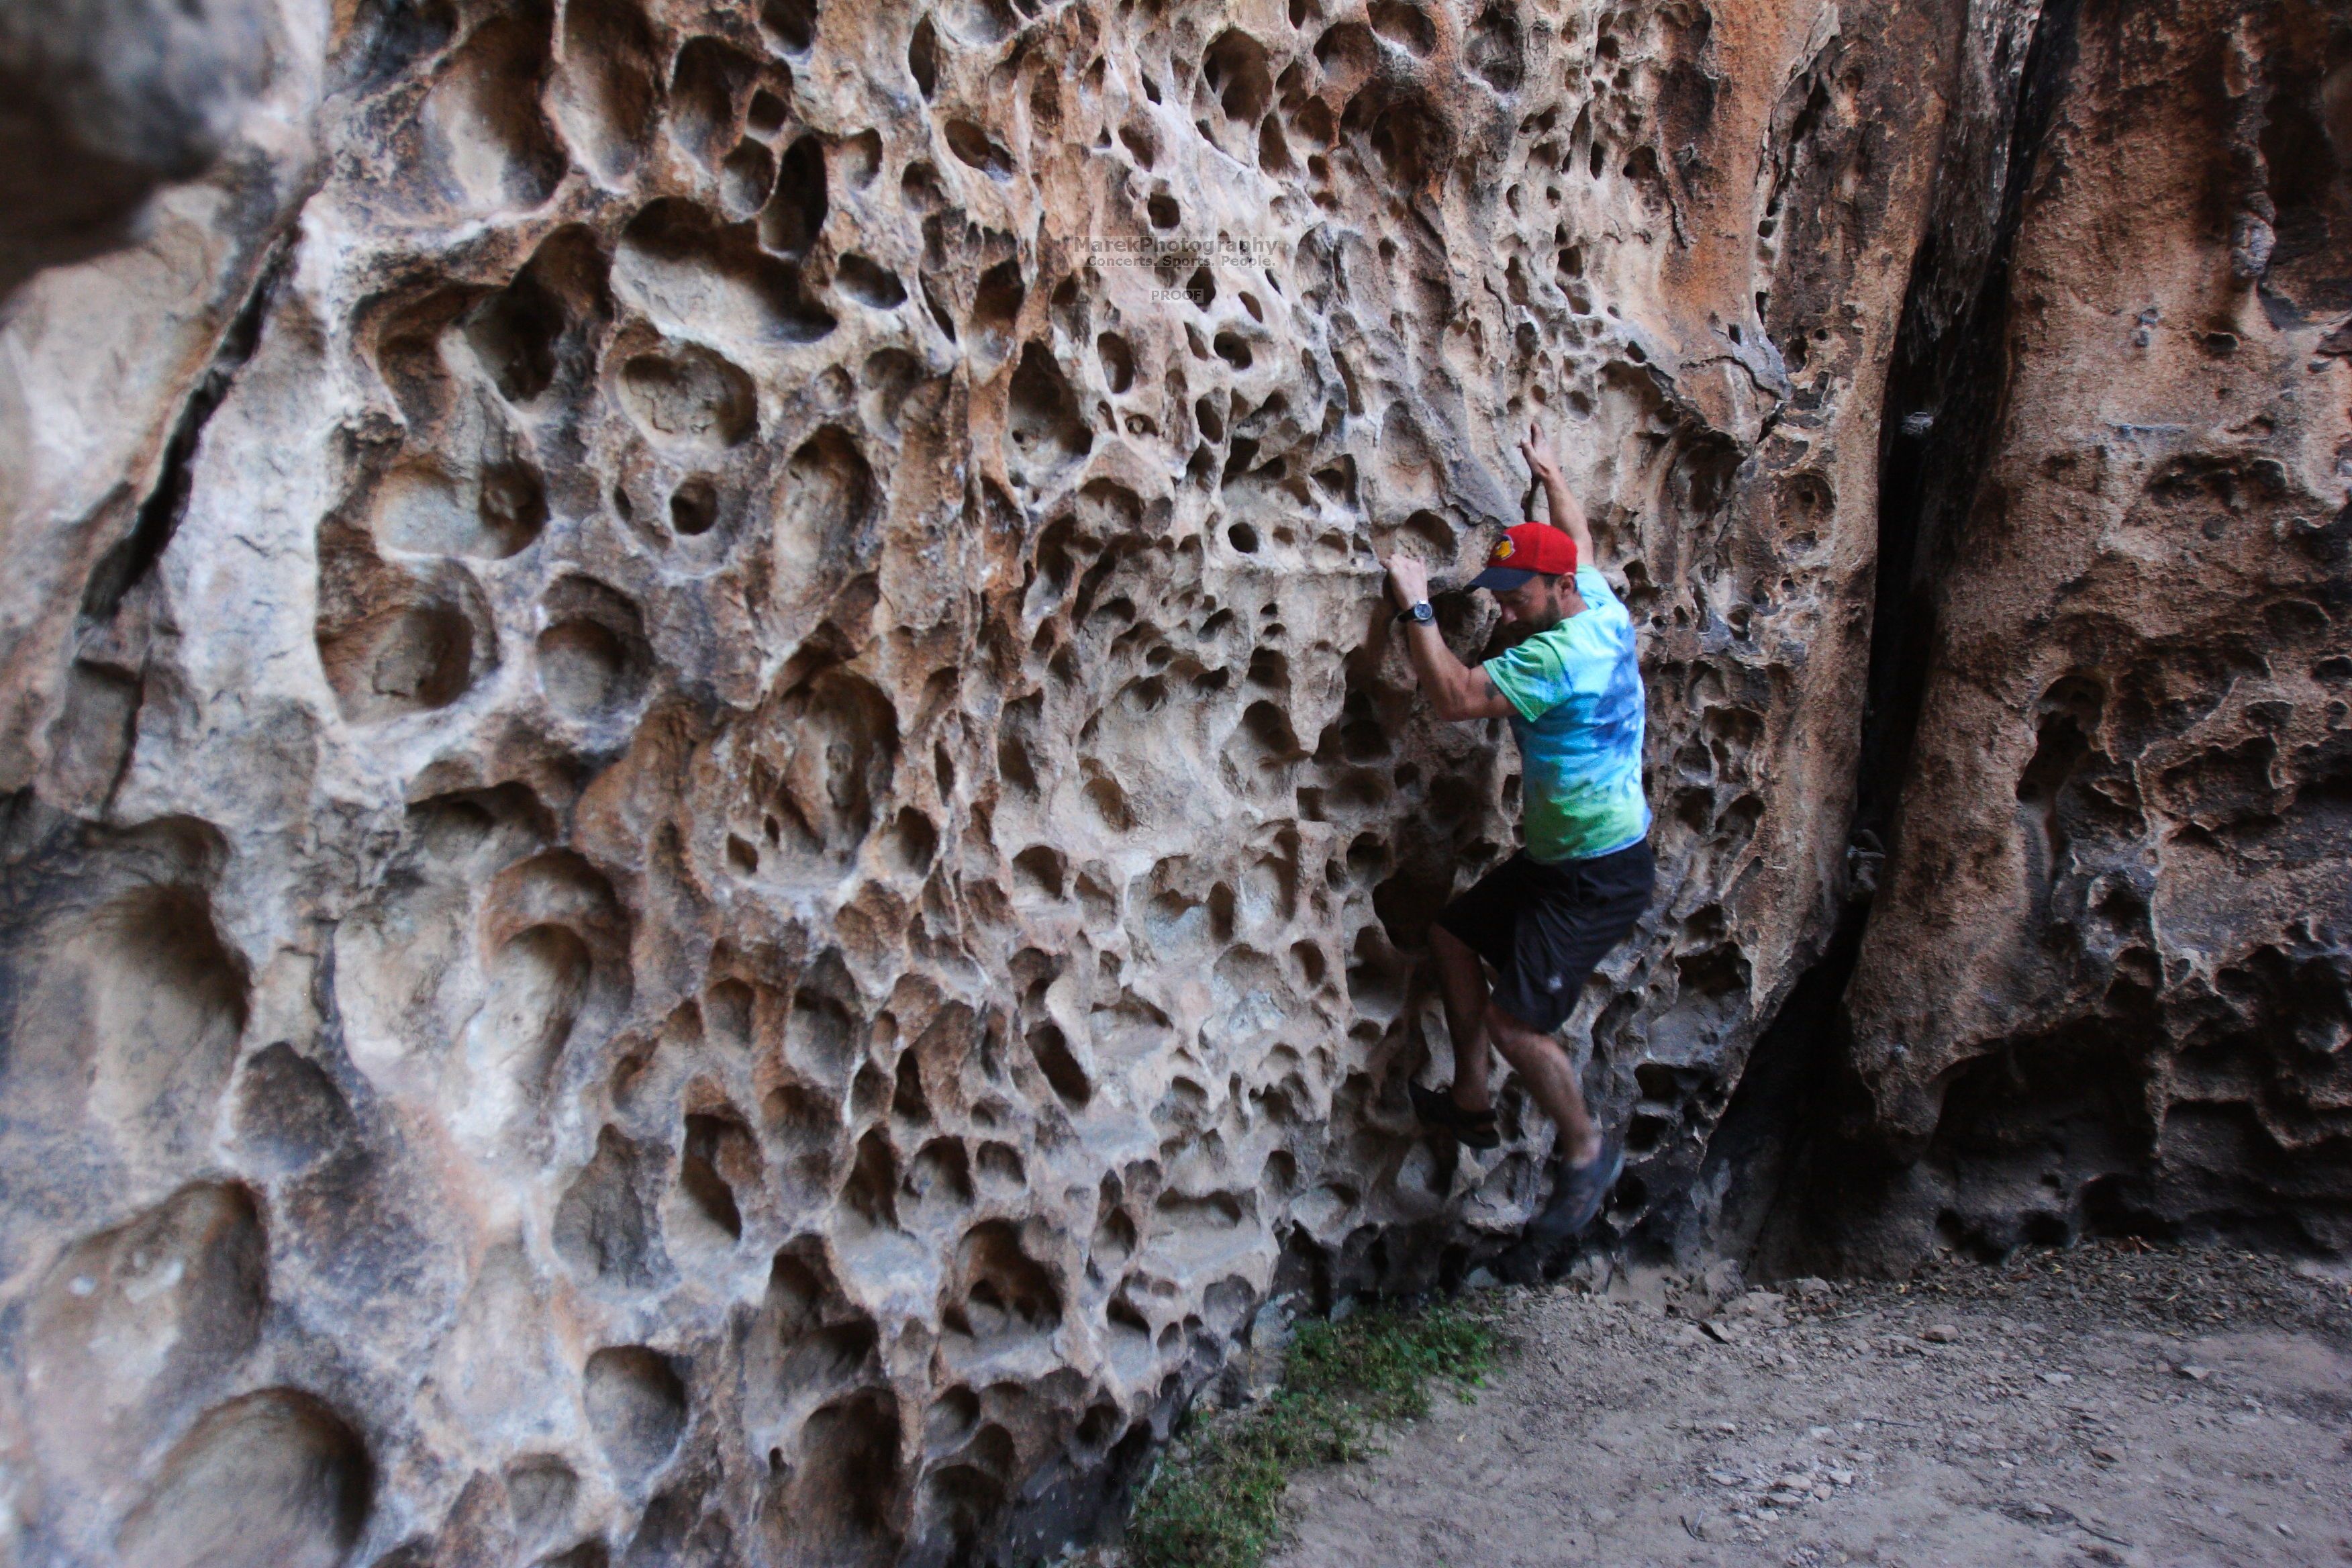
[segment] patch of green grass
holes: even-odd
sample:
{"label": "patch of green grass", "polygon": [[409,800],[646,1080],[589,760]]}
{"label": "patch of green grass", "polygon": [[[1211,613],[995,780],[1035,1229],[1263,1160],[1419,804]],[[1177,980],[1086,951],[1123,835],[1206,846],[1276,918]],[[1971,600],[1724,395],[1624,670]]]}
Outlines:
{"label": "patch of green grass", "polygon": [[1376,1452],[1375,1429],[1427,1413],[1429,1384],[1441,1381],[1464,1388],[1481,1386],[1498,1352],[1501,1339],[1490,1321],[1456,1305],[1442,1304],[1417,1310],[1381,1308],[1360,1312],[1339,1325],[1312,1321],[1299,1325],[1279,1390],[1258,1406],[1234,1415],[1196,1421],[1171,1447],[1135,1508],[1126,1538],[1129,1568],[1255,1568],[1280,1538],[1287,1476],[1314,1464],[1355,1461]]}

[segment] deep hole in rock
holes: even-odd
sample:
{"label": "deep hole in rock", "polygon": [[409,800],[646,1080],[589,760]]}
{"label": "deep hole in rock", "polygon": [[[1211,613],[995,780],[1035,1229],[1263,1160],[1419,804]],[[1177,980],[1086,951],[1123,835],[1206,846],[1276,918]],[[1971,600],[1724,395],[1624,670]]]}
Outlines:
{"label": "deep hole in rock", "polygon": [[549,623],[537,639],[536,654],[541,684],[553,708],[570,719],[597,721],[635,702],[647,682],[653,659],[636,605],[606,585],[577,575],[562,579],[550,591],[542,605]]}
{"label": "deep hole in rock", "polygon": [[549,517],[544,484],[528,462],[510,458],[490,462],[465,479],[451,475],[429,459],[402,466],[387,477],[378,496],[375,537],[394,549],[419,553],[447,553],[503,560],[536,542]]}
{"label": "deep hole in rock", "polygon": [[750,1151],[750,1136],[739,1121],[713,1115],[689,1115],[686,1120],[680,1160],[679,1184],[707,1219],[731,1240],[740,1238],[743,1222],[733,1188],[721,1167],[737,1164]]}
{"label": "deep hole in rock", "polygon": [[845,137],[836,145],[836,166],[845,185],[853,191],[866,190],[880,172],[882,156],[881,140],[878,133],[871,129]]}
{"label": "deep hole in rock", "polygon": [[720,168],[720,203],[730,217],[740,220],[760,211],[775,184],[777,167],[774,156],[763,143],[747,139],[726,156]]}
{"label": "deep hole in rock", "polygon": [[1469,68],[1499,93],[1507,95],[1516,92],[1525,78],[1525,58],[1521,31],[1513,6],[1491,3],[1479,13],[1464,54]]}
{"label": "deep hole in rock", "polygon": [[1135,384],[1135,367],[1133,353],[1126,340],[1115,333],[1105,332],[1097,339],[1097,355],[1102,367],[1106,384],[1113,394],[1124,394]]}
{"label": "deep hole in rock", "polygon": [[479,214],[528,211],[543,202],[561,178],[566,163],[561,143],[541,110],[541,89],[549,69],[549,37],[544,17],[536,26],[520,16],[502,16],[479,25],[459,46],[425,96],[418,115],[424,167],[431,173],[436,193],[461,210]]}
{"label": "deep hole in rock", "polygon": [[956,1250],[956,1281],[962,1299],[949,1305],[943,1315],[950,1330],[984,1344],[1007,1338],[1047,1333],[1062,1321],[1062,1296],[1050,1272],[1027,1253],[1016,1226],[1004,1220],[987,1220],[967,1231]]}
{"label": "deep hole in rock", "polygon": [[764,247],[794,261],[805,256],[824,224],[830,208],[824,146],[814,135],[803,135],[793,143],[780,161],[773,194],[760,218],[760,239]]}
{"label": "deep hole in rock", "polygon": [[814,47],[819,14],[817,0],[766,0],[761,10],[761,24],[788,53],[805,53]]}
{"label": "deep hole in rock", "polygon": [[[839,562],[856,546],[876,507],[877,490],[873,471],[854,437],[839,426],[827,425],[805,440],[785,464],[774,513],[775,549],[783,585],[789,590],[802,590],[823,564]],[[850,689],[835,680],[827,689],[845,693]]]}
{"label": "deep hole in rock", "polygon": [[1018,260],[1006,260],[983,271],[975,287],[970,328],[974,345],[998,360],[1008,354],[1027,289]]}
{"label": "deep hole in rock", "polygon": [[789,114],[789,109],[784,100],[766,88],[754,91],[746,113],[745,129],[753,135],[764,138],[772,138],[783,128]]}
{"label": "deep hole in rock", "polygon": [[770,1561],[802,1568],[879,1568],[895,1559],[898,1542],[890,1507],[899,1487],[900,1423],[896,1401],[879,1390],[856,1394],[824,1405],[809,1416],[793,1447],[799,1458],[781,1475],[771,1475],[760,1510],[761,1531]]}
{"label": "deep hole in rock", "polygon": [[667,1460],[688,1424],[688,1392],[668,1357],[642,1345],[600,1349],[588,1358],[584,1373],[583,1401],[592,1427],[614,1468],[631,1482],[641,1480]]}
{"label": "deep hole in rock", "polygon": [[127,1519],[117,1540],[126,1561],[173,1568],[280,1568],[287,1563],[339,1563],[354,1545],[371,1511],[376,1478],[365,1447],[352,1427],[325,1403],[298,1389],[271,1388],[230,1401],[205,1413],[165,1456],[152,1488]]}
{"label": "deep hole in rock", "polygon": [[1273,89],[1265,49],[1256,38],[1238,29],[1228,29],[1213,39],[1202,58],[1202,79],[1227,120],[1254,127],[1265,113]]}
{"label": "deep hole in rock", "polygon": [[953,1464],[933,1469],[923,1478],[920,1518],[926,1535],[947,1543],[960,1554],[972,1553],[1003,1508],[1005,1494],[1003,1479],[970,1464]]}
{"label": "deep hole in rock", "polygon": [[719,504],[717,491],[709,479],[698,476],[683,480],[672,493],[668,508],[672,531],[680,537],[698,537],[710,532],[719,521]]}
{"label": "deep hole in rock", "polygon": [[845,290],[860,302],[878,310],[892,310],[904,303],[907,298],[906,288],[895,274],[863,257],[854,254],[844,255],[836,265],[836,278]]}
{"label": "deep hole in rock", "polygon": [[600,173],[615,181],[628,174],[642,155],[658,91],[651,29],[635,0],[570,0],[563,8],[562,60],[550,104],[556,118],[574,144],[583,148]]}
{"label": "deep hole in rock", "polygon": [[970,1158],[961,1140],[938,1137],[926,1142],[917,1152],[908,1168],[903,1191],[919,1208],[927,1206],[957,1215],[970,1209],[974,1198]]}
{"label": "deep hole in rock", "polygon": [[690,38],[677,54],[670,80],[668,121],[673,136],[707,168],[714,172],[736,142],[740,114],[746,93],[761,74],[758,61],[718,38],[706,36]]}
{"label": "deep hole in rock", "polygon": [[486,299],[461,320],[462,330],[476,358],[488,371],[500,395],[515,405],[531,403],[543,395],[572,355],[570,336],[589,323],[582,319],[609,311],[604,291],[605,260],[593,236],[582,226],[565,226],[549,237],[510,285]]}
{"label": "deep hole in rock", "polygon": [[992,141],[982,128],[972,121],[959,118],[949,121],[945,129],[945,137],[950,149],[958,159],[971,167],[999,180],[1010,180],[1016,167],[1010,153]]}
{"label": "deep hole in rock", "polygon": [[373,560],[355,546],[321,552],[322,586],[318,627],[319,655],[344,710],[354,721],[379,721],[447,707],[463,696],[496,658],[489,607],[474,578],[455,562],[445,562],[428,575],[419,577]]}
{"label": "deep hole in rock", "polygon": [[641,1287],[653,1282],[655,1227],[644,1194],[648,1162],[641,1148],[613,1126],[600,1130],[595,1156],[570,1185],[557,1205],[552,1232],[556,1251],[579,1274],[625,1287]]}
{"label": "deep hole in rock", "polygon": [[1425,58],[1434,49],[1436,39],[1435,28],[1426,13],[1408,0],[1373,0],[1369,14],[1374,29],[1381,37],[1418,57]]}
{"label": "deep hole in rock", "polygon": [[[835,320],[807,296],[798,268],[761,248],[761,237],[748,225],[719,225],[708,211],[681,198],[665,197],[649,204],[623,231],[614,265],[615,280],[642,301],[656,322],[688,335],[722,342],[813,342],[834,331]],[[774,195],[761,216],[761,230],[780,220],[786,238],[799,237],[807,210],[787,200],[793,157],[788,155]]]}
{"label": "deep hole in rock", "polygon": [[757,432],[757,397],[749,374],[721,356],[699,345],[682,345],[669,352],[642,353],[630,358],[622,367],[620,384],[624,402],[650,437],[711,450],[736,446]]}
{"label": "deep hole in rock", "polygon": [[919,20],[912,32],[907,56],[909,71],[922,96],[927,100],[936,96],[939,76],[939,47],[937,30],[930,17],[927,16]]}
{"label": "deep hole in rock", "polygon": [[1071,1109],[1083,1109],[1092,1098],[1092,1086],[1073,1054],[1064,1034],[1058,1026],[1047,1021],[1033,1027],[1026,1037],[1030,1052],[1055,1094]]}
{"label": "deep hole in rock", "polygon": [[1083,458],[1093,447],[1094,437],[1082,415],[1075,393],[1058,367],[1042,346],[1034,342],[1024,346],[1009,389],[1008,425],[1013,442],[1024,457],[1055,468]]}

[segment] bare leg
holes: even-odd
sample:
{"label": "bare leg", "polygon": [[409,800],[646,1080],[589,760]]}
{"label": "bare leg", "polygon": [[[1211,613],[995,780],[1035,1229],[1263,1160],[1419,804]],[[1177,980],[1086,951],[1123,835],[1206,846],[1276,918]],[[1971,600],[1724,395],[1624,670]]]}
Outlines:
{"label": "bare leg", "polygon": [[1537,1102],[1559,1128],[1562,1154],[1572,1164],[1585,1164],[1601,1152],[1601,1138],[1589,1116],[1576,1075],[1566,1053],[1552,1037],[1531,1029],[1490,1001],[1485,1011],[1485,1034],[1525,1080]]}
{"label": "bare leg", "polygon": [[1441,994],[1454,1058],[1454,1101],[1464,1110],[1481,1112],[1490,1109],[1488,1044],[1485,1022],[1488,1008],[1488,988],[1478,954],[1441,925],[1431,927],[1431,939],[1439,975]]}

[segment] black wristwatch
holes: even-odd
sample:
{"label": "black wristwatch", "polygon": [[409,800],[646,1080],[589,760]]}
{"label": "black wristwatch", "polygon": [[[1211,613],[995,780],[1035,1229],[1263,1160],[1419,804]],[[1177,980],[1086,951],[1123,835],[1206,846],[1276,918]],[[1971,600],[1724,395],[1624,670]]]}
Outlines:
{"label": "black wristwatch", "polygon": [[1408,619],[1416,624],[1424,625],[1432,624],[1434,619],[1433,607],[1428,600],[1423,599],[1415,603],[1405,611],[1402,618]]}

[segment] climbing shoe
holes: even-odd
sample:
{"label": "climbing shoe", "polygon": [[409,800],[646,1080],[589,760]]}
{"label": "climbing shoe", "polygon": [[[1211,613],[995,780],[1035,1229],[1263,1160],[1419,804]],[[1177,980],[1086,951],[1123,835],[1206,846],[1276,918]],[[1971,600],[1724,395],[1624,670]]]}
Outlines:
{"label": "climbing shoe", "polygon": [[1548,1205],[1529,1222],[1525,1239],[1541,1247],[1551,1247],[1576,1237],[1593,1220],[1623,1170],[1623,1151],[1621,1142],[1610,1137],[1595,1158],[1580,1165],[1559,1163],[1554,1193]]}
{"label": "climbing shoe", "polygon": [[1425,1126],[1451,1133],[1461,1145],[1475,1150],[1488,1150],[1497,1147],[1501,1139],[1494,1110],[1474,1111],[1460,1107],[1448,1091],[1427,1089],[1416,1082],[1408,1082],[1410,1099],[1418,1120]]}

